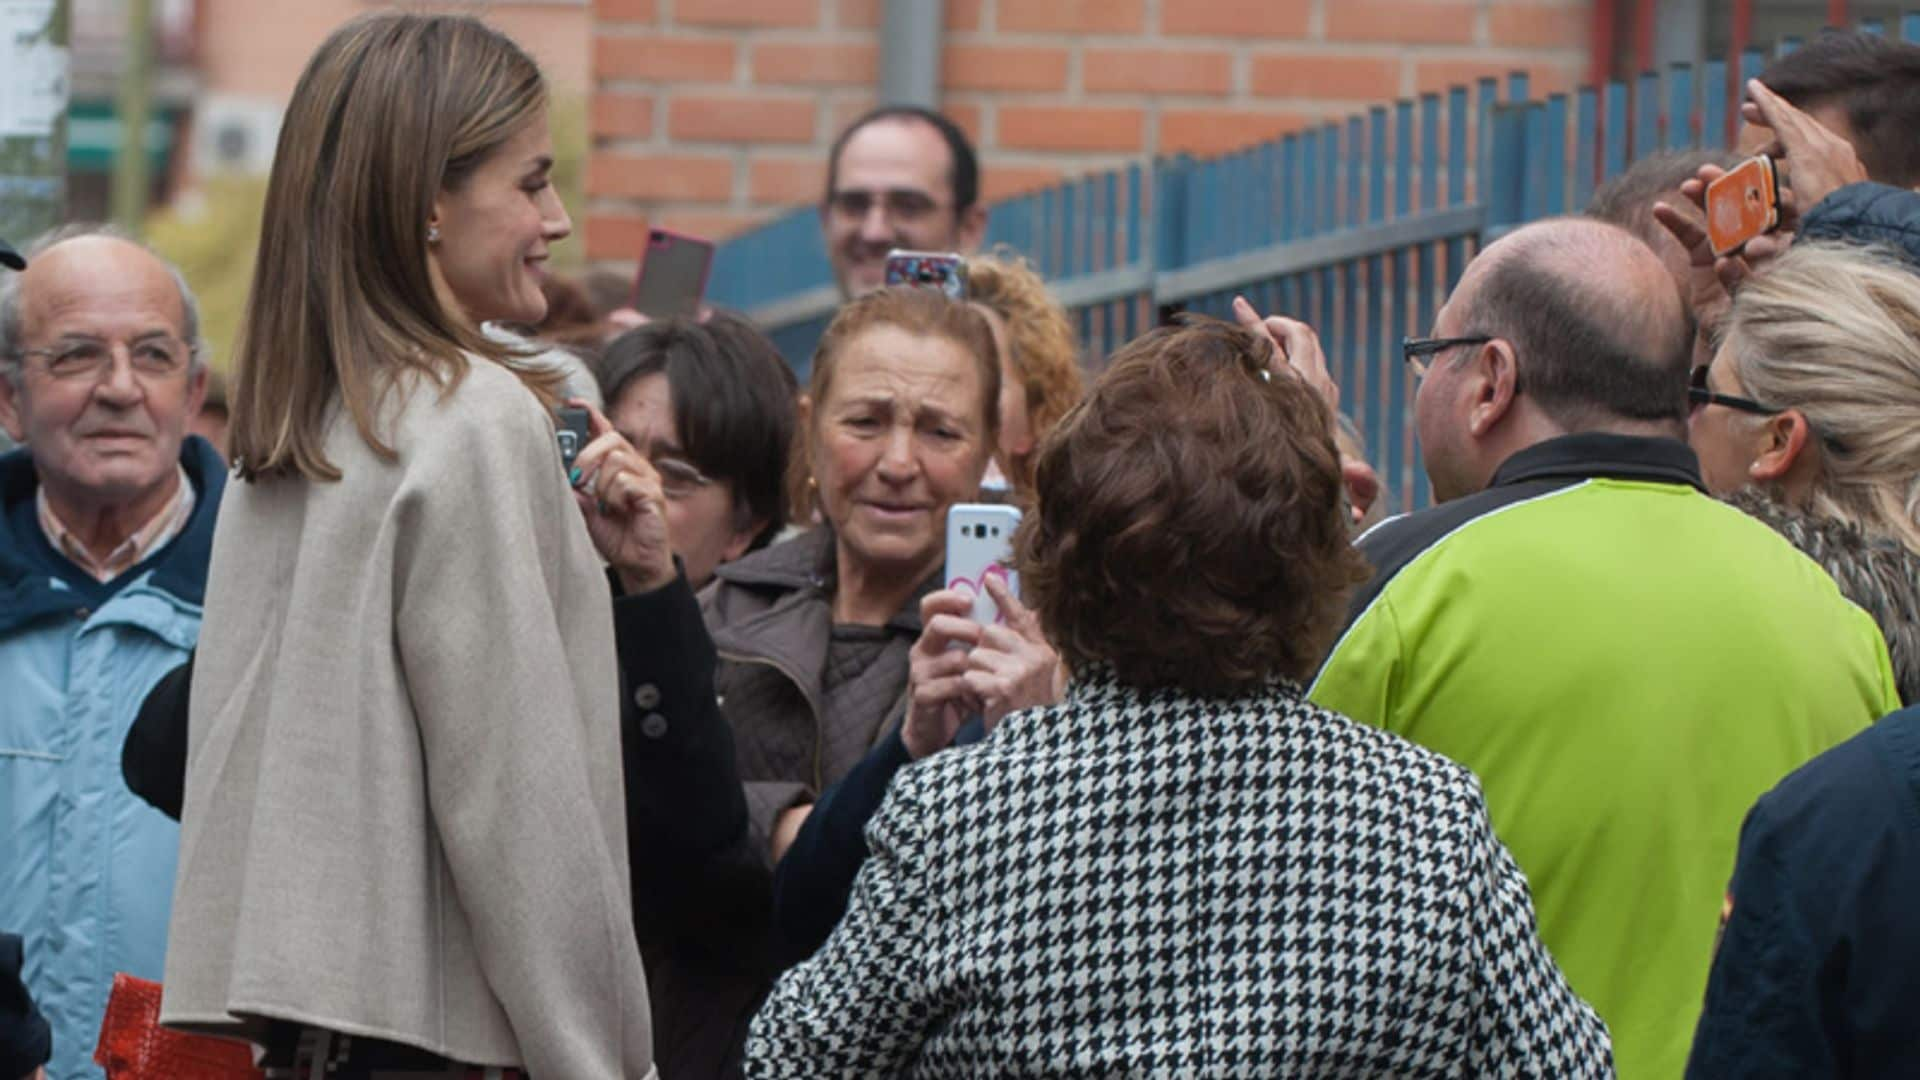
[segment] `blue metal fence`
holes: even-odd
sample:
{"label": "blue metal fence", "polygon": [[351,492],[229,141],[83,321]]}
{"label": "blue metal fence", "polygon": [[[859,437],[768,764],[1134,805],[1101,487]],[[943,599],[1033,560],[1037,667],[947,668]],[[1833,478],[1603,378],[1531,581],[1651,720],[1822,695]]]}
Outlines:
{"label": "blue metal fence", "polygon": [[[1383,106],[1213,158],[1170,157],[1087,176],[991,206],[986,242],[1022,253],[1048,281],[1077,324],[1092,368],[1174,306],[1228,318],[1232,298],[1243,293],[1262,311],[1304,318],[1318,329],[1343,391],[1343,407],[1365,432],[1367,451],[1403,510],[1423,506],[1430,498],[1411,432],[1412,387],[1396,346],[1402,335],[1423,333],[1478,247],[1525,221],[1582,210],[1598,184],[1658,150],[1725,148],[1739,116],[1731,71],[1743,81],[1763,68],[1766,54],[1750,49],[1738,57],[1535,99],[1523,73]],[[721,245],[709,289],[715,302],[750,313],[805,377],[812,349],[838,302],[813,208],[797,210]],[[1900,36],[1920,43],[1920,11],[1901,19]]]}

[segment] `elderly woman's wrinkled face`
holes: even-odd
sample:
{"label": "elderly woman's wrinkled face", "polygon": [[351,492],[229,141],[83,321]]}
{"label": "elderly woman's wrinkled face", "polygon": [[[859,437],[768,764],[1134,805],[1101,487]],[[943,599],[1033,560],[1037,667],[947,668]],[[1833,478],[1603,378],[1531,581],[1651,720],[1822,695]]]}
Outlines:
{"label": "elderly woman's wrinkled face", "polygon": [[946,511],[953,503],[975,499],[990,450],[985,440],[987,401],[976,361],[965,346],[944,337],[915,335],[889,324],[866,329],[842,345],[825,399],[813,405],[814,472],[826,519],[833,525],[844,556],[862,561],[870,572],[918,576],[933,572],[943,557]]}

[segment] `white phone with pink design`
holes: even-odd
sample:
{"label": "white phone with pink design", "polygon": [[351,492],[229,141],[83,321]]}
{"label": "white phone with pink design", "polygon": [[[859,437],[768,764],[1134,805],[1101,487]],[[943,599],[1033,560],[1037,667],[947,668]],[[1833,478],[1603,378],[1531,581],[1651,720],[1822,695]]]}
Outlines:
{"label": "white phone with pink design", "polygon": [[997,605],[985,589],[984,582],[988,577],[997,577],[1018,596],[1018,574],[1012,567],[1012,538],[1021,518],[1020,510],[1002,505],[961,503],[951,506],[947,520],[945,585],[950,589],[964,587],[973,591],[975,597],[972,618],[983,626],[1005,622]]}

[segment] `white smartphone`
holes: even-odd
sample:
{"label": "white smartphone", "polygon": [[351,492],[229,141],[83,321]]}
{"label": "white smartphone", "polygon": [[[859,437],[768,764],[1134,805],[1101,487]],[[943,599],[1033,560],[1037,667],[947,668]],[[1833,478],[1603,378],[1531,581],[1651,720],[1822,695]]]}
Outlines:
{"label": "white smartphone", "polygon": [[1005,622],[998,606],[986,590],[984,583],[989,577],[997,577],[1018,596],[1018,575],[1011,565],[1012,538],[1022,516],[1017,508],[1003,505],[960,503],[949,508],[946,536],[946,587],[950,589],[964,586],[972,590],[975,597],[972,618],[982,625],[993,625]]}

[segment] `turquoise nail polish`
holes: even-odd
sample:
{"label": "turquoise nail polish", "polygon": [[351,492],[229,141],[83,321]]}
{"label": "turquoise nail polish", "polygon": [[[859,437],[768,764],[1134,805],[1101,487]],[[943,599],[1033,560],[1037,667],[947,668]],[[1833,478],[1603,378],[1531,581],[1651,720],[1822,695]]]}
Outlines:
{"label": "turquoise nail polish", "polygon": [[570,469],[568,476],[570,485],[577,487],[582,477],[582,473],[580,468],[576,466]]}

